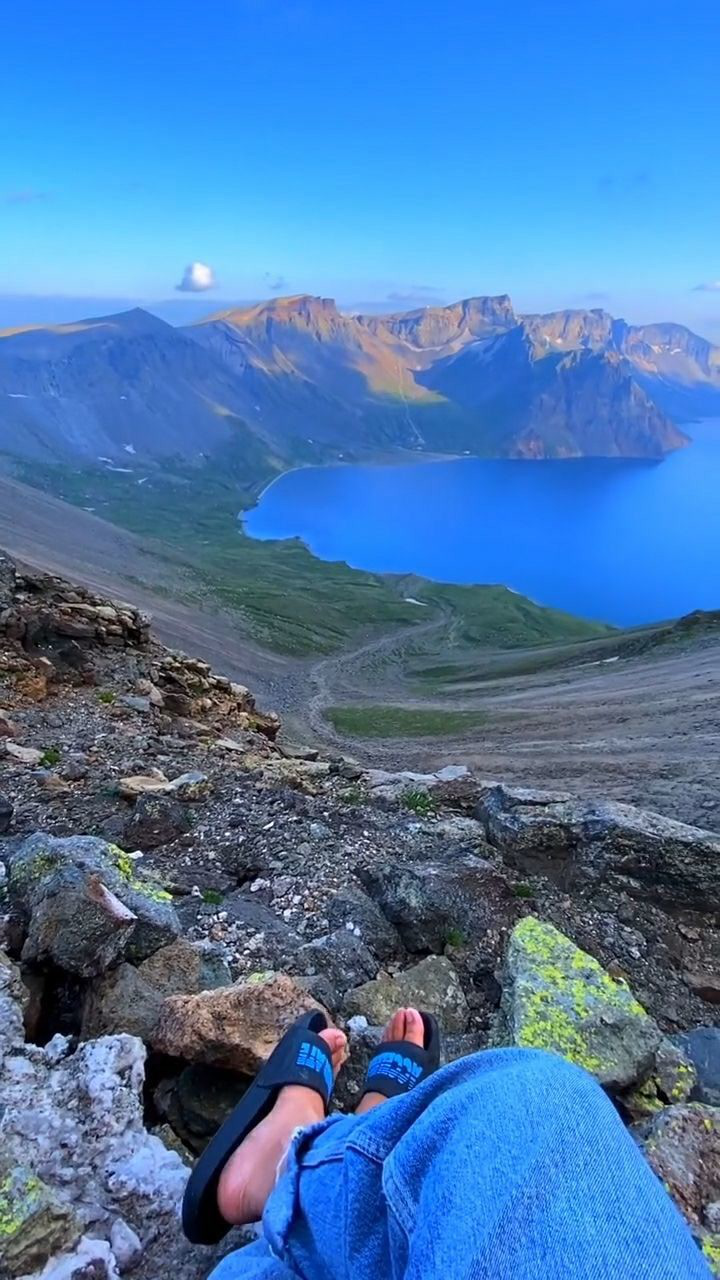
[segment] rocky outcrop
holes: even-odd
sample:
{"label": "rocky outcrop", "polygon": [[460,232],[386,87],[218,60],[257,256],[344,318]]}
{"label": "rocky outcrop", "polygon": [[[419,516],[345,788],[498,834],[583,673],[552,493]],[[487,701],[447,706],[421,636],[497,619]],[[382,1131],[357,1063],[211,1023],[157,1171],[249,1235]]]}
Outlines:
{"label": "rocky outcrop", "polygon": [[617,885],[628,893],[650,899],[668,908],[689,907],[709,911],[720,911],[720,836],[627,805],[583,803],[564,793],[550,793],[500,785],[492,789],[479,803],[476,814],[485,825],[489,840],[508,863],[524,870],[536,869],[557,878],[567,890],[588,890],[605,883]]}
{"label": "rocky outcrop", "polygon": [[36,832],[9,855],[8,895],[25,935],[21,957],[28,962],[50,961],[65,971],[87,978],[124,959],[142,960],[177,937],[180,928],[169,893],[137,874],[134,863],[116,847],[94,837],[71,837],[64,840]]}

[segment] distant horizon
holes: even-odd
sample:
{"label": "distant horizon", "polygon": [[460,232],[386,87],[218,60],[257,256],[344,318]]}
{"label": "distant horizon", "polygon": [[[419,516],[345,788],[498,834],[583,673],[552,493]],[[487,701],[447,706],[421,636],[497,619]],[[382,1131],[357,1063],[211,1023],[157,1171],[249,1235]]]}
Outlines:
{"label": "distant horizon", "polygon": [[[60,325],[140,308],[175,326],[181,327],[224,310],[248,307],[293,296],[332,297],[323,292],[301,291],[296,293],[262,295],[240,298],[190,298],[160,297],[152,298],[92,295],[0,294],[0,330],[26,326]],[[507,289],[498,293],[466,293],[459,296],[414,303],[397,300],[371,300],[348,302],[335,298],[330,298],[344,314],[392,314],[432,307],[451,306],[473,297],[509,296],[516,314],[520,315],[566,311],[602,311],[633,326],[668,323],[681,324],[714,345],[720,345],[720,319],[711,318],[704,327],[699,323],[690,323],[674,315],[655,314],[639,318],[619,313],[606,303],[599,301],[575,302],[543,308],[520,307]]]}

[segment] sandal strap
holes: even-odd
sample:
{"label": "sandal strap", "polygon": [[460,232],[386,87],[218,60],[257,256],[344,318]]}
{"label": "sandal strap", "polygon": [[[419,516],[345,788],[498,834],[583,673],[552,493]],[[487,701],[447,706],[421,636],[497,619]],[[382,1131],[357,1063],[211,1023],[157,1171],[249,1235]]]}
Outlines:
{"label": "sandal strap", "polygon": [[325,1041],[316,1033],[307,1027],[295,1027],[284,1036],[282,1058],[268,1063],[262,1073],[262,1086],[273,1091],[288,1085],[301,1085],[312,1089],[320,1095],[327,1109],[334,1087],[334,1074],[331,1053]]}
{"label": "sandal strap", "polygon": [[378,1092],[389,1098],[408,1093],[434,1071],[437,1065],[428,1050],[405,1041],[382,1043],[370,1059],[367,1072],[364,1092]]}

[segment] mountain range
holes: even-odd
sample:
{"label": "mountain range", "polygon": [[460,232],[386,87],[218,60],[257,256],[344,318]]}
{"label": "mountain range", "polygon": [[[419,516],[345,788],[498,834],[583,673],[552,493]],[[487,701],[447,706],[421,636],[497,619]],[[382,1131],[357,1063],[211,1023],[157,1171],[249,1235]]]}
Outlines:
{"label": "mountain range", "polygon": [[66,324],[0,331],[0,452],[15,458],[119,465],[130,458],[201,460],[232,444],[250,468],[281,468],[303,460],[364,457],[406,450],[533,458],[589,456],[659,458],[689,442],[678,423],[720,412],[720,349],[679,324],[632,326],[600,310],[569,310],[540,315],[517,315],[508,296],[470,298],[452,305],[388,315],[346,315],[329,299],[300,295],[221,312],[179,329],[140,309]]}

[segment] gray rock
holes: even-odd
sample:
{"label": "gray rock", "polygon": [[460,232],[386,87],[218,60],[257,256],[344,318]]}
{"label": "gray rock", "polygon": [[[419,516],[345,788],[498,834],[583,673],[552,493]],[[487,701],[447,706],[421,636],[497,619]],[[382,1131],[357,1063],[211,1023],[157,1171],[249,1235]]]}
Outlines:
{"label": "gray rock", "polygon": [[509,944],[503,977],[502,1016],[495,1039],[500,1043],[555,1052],[591,1072],[606,1087],[619,1091],[648,1079],[662,1038],[659,1028],[633,996],[625,983],[611,978],[599,963],[551,925],[529,915],[515,927]]}
{"label": "gray rock", "polygon": [[413,952],[442,952],[448,943],[457,944],[464,941],[478,942],[487,930],[507,928],[517,917],[519,905],[512,895],[507,882],[489,862],[470,854],[439,863],[406,864],[389,862],[358,872],[364,887],[398,931],[406,947]]}
{"label": "gray rock", "polygon": [[0,792],[0,835],[6,834],[10,829],[14,811],[14,805]]}
{"label": "gray rock", "polygon": [[167,795],[148,792],[138,797],[132,814],[125,824],[123,836],[123,842],[128,849],[151,849],[173,842],[191,829],[191,820],[186,808],[177,800]]}
{"label": "gray rock", "polygon": [[325,975],[337,994],[341,997],[351,988],[375,977],[378,969],[378,963],[363,942],[346,929],[339,929],[330,935],[316,939],[300,947],[296,960],[296,968],[298,973]]}
{"label": "gray rock", "polygon": [[129,695],[122,695],[117,699],[117,703],[127,708],[143,714],[146,714],[150,712],[152,705],[151,701],[149,697],[127,694]]}
{"label": "gray rock", "polygon": [[16,1051],[24,1042],[24,1030],[23,1011],[28,994],[22,983],[19,969],[4,952],[0,950],[0,1070],[6,1056]]}
{"label": "gray rock", "polygon": [[366,1017],[369,1025],[378,1026],[385,1024],[398,1007],[412,1007],[435,1014],[445,1031],[464,1031],[468,1023],[469,1009],[455,969],[445,957],[431,956],[394,977],[383,975],[349,992],[344,1007],[348,1017],[359,1015]]}
{"label": "gray rock", "polygon": [[228,985],[232,982],[229,967],[218,949],[207,944],[193,943],[181,938],[156,952],[137,967],[124,963],[90,983],[85,997],[81,1033],[84,1040],[125,1031],[150,1044],[166,996],[179,994],[191,994]]}
{"label": "gray rock", "polygon": [[328,919],[332,931],[346,927],[362,940],[380,961],[397,956],[401,950],[401,943],[399,935],[376,904],[371,898],[360,889],[351,888],[339,891],[330,902],[328,908]]}
{"label": "gray rock", "polygon": [[692,1094],[693,1100],[720,1108],[720,1027],[701,1027],[692,1030],[686,1034],[675,1037],[675,1042],[687,1056],[695,1068],[697,1079]]}
{"label": "gray rock", "polygon": [[704,911],[720,909],[720,836],[628,805],[606,803],[587,804],[558,793],[537,792],[497,785],[484,796],[475,813],[484,822],[489,841],[501,851],[505,860],[523,870],[542,871],[556,878],[565,889],[591,887],[607,880],[645,899],[676,909],[680,905],[692,906]]}
{"label": "gray rock", "polygon": [[180,927],[169,895],[136,873],[134,863],[116,847],[94,837],[57,838],[38,831],[10,853],[8,888],[11,902],[24,921],[26,932],[22,958],[29,961],[50,960],[61,968],[84,977],[95,976],[122,959],[141,960],[175,939]]}
{"label": "gray rock", "polygon": [[192,1152],[200,1153],[246,1091],[251,1080],[235,1072],[202,1064],[195,1064],[185,1068],[175,1080],[167,1101],[167,1115],[173,1129]]}

